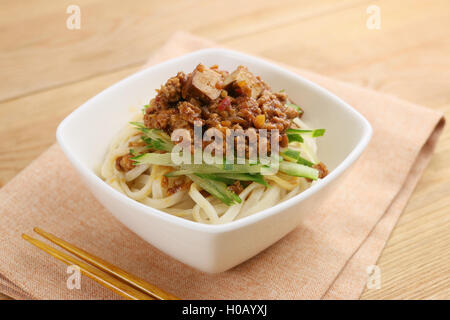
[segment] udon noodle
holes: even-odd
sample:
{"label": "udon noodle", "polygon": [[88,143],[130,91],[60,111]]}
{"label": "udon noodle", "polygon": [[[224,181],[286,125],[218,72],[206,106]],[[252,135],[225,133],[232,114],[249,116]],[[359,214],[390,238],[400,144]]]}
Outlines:
{"label": "udon noodle", "polygon": [[[268,86],[258,78],[254,84],[261,84],[262,90],[253,98],[255,86],[250,86],[251,79],[244,82],[229,81],[230,75],[213,67],[207,69],[220,74],[222,88],[218,97],[214,98],[196,95],[196,101],[182,91],[189,82],[195,83],[195,72],[204,72],[206,67],[197,68],[194,72],[180,78],[181,85],[168,88],[172,78],[159,90],[156,98],[152,100],[143,113],[137,113],[130,123],[123,128],[111,143],[101,168],[101,176],[108,184],[128,197],[148,206],[175,216],[206,224],[221,224],[244,218],[267,209],[299,194],[327,174],[326,169],[318,160],[316,137],[324,133],[309,128],[300,118],[303,112],[295,113],[291,120],[287,117],[289,129],[284,128],[283,132],[294,132],[286,135],[289,140],[282,149],[290,151],[282,153],[284,163],[295,167],[294,173],[290,170],[278,170],[276,174],[262,175],[262,182],[252,178],[256,175],[246,174],[250,180],[237,181],[239,188],[233,189],[239,201],[226,202],[206,186],[217,183],[230,189],[230,185],[215,181],[215,175],[219,177],[221,173],[209,175],[209,180],[204,183],[205,175],[185,174],[175,175],[177,167],[169,164],[139,161],[139,156],[151,153],[160,156],[169,151],[156,145],[154,136],[148,136],[149,129],[170,133],[168,126],[164,127],[157,117],[167,111],[178,115],[177,110],[182,115],[188,101],[194,105],[197,101],[204,109],[206,100],[210,109],[220,114],[215,108],[220,109],[226,99],[227,108],[235,107],[239,111],[243,111],[242,100],[247,88],[246,104],[252,99],[259,102],[264,94],[287,105],[282,95],[275,95],[270,92]],[[314,173],[315,177],[296,173],[297,167],[307,169]],[[264,125],[270,124],[270,111],[261,112],[264,116]],[[261,115],[256,115],[252,123],[256,127],[260,126]],[[225,118],[220,124],[234,126],[233,122]],[[132,161],[125,170],[122,160]],[[226,87],[230,98],[222,93]],[[170,99],[172,93],[177,93],[176,99]],[[208,124],[211,117],[203,121]],[[159,113],[151,114],[156,109]],[[262,104],[261,110],[266,110]],[[227,81],[231,83],[225,87]],[[172,124],[172,131],[176,125]],[[175,106],[176,110],[170,110]]]}
{"label": "udon noodle", "polygon": [[[116,158],[128,153],[131,145],[140,140],[140,131],[131,125],[127,125],[112,142],[101,169],[102,178],[114,188],[131,198],[144,204],[176,216],[203,223],[212,224],[220,224],[243,218],[271,207],[300,193],[311,186],[314,181],[309,181],[303,177],[295,177],[279,172],[275,175],[268,175],[264,177],[268,181],[269,187],[253,182],[247,186],[239,195],[243,202],[228,206],[212,196],[204,196],[200,191],[198,186],[193,182],[187,190],[181,188],[173,194],[169,194],[169,188],[178,182],[182,183],[187,177],[169,178],[167,182],[164,175],[173,169],[169,166],[142,164],[127,172],[120,171],[115,167]],[[294,142],[289,144],[289,148],[300,152],[302,156],[312,162],[318,162],[316,138],[305,137],[305,143]],[[299,128],[307,130],[311,129],[301,120],[297,118],[293,120]],[[145,146],[133,146],[135,152],[145,152]],[[137,115],[134,120],[139,120],[143,115]]]}

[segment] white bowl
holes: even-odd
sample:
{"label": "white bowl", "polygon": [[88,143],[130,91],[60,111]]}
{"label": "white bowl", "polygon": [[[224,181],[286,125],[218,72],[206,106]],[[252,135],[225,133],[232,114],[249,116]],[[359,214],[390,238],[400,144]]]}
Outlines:
{"label": "white bowl", "polygon": [[[229,50],[219,49],[205,49],[160,64],[139,72],[108,88],[85,103],[64,119],[57,129],[57,139],[62,149],[94,195],[113,215],[134,232],[160,250],[186,264],[204,272],[215,273],[230,269],[257,254],[277,241],[295,228],[306,214],[313,211],[324,199],[329,191],[336,187],[339,177],[361,154],[369,142],[372,132],[371,126],[365,118],[342,100],[319,86],[291,72],[263,60]],[[318,156],[332,170],[328,176],[297,196],[268,209],[245,218],[222,225],[206,225],[179,218],[137,202],[112,188],[96,175],[98,169],[114,136],[126,125],[132,114],[153,97],[156,89],[170,77],[180,71],[191,72],[198,63],[209,65],[218,64],[222,69],[232,70],[239,65],[244,65],[271,85],[274,90],[285,89],[289,96],[305,110],[303,120],[314,128],[326,128],[326,134],[318,140]]]}

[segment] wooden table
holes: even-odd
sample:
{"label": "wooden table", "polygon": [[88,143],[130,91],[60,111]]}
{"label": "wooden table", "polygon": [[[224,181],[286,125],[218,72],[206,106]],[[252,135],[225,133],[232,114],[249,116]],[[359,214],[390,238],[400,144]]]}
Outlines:
{"label": "wooden table", "polygon": [[[147,1],[94,0],[21,2],[13,0],[2,0],[0,4],[0,137],[0,187],[6,183],[55,141],[55,127],[70,112],[98,92],[139,69],[150,55],[176,30],[185,30],[238,50],[266,57],[400,97],[450,114],[450,1],[384,0],[311,1],[307,0],[277,1],[270,0],[250,1],[235,0],[223,1]],[[424,174],[378,262],[382,275],[382,289],[365,291],[362,299],[427,299],[450,298],[450,130],[448,125],[437,147],[436,153]],[[66,26],[67,6],[75,2],[81,8],[81,30],[69,30]],[[365,12],[371,4],[380,7],[381,29],[369,29],[365,24],[370,15]]]}

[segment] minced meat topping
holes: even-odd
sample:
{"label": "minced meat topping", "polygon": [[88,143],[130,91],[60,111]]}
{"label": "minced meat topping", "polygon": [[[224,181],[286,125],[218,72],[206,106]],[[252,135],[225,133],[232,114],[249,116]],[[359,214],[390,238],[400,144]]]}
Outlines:
{"label": "minced meat topping", "polygon": [[225,134],[227,129],[243,130],[251,128],[260,129],[279,129],[281,147],[287,146],[288,141],[285,131],[290,125],[293,118],[300,117],[301,113],[287,105],[288,97],[284,92],[272,92],[269,86],[262,79],[252,74],[245,66],[240,66],[231,73],[219,70],[217,66],[207,67],[200,64],[189,75],[182,72],[171,78],[158,90],[155,98],[151,100],[144,116],[145,127],[163,130],[170,135],[175,129],[187,129],[193,132],[194,122],[200,123],[205,129],[216,128]]}

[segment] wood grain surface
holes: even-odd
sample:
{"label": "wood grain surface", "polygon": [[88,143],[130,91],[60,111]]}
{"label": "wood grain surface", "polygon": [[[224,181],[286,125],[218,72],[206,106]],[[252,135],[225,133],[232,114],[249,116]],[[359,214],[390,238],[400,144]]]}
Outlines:
{"label": "wood grain surface", "polygon": [[[175,31],[184,30],[212,40],[231,48],[273,59],[393,95],[450,114],[450,1],[446,0],[357,0],[335,1],[284,0],[174,1],[65,0],[41,0],[29,1],[1,0],[0,5],[0,164],[0,187],[5,184],[55,141],[55,130],[59,122],[74,109],[98,92],[139,69],[148,57]],[[378,261],[382,277],[381,289],[366,289],[361,299],[450,299],[450,130],[448,125],[440,140],[435,154]],[[69,30],[66,26],[67,8],[72,3],[81,8],[81,30]],[[370,5],[378,5],[381,13],[381,29],[370,30],[365,24],[369,16],[366,11]]]}

